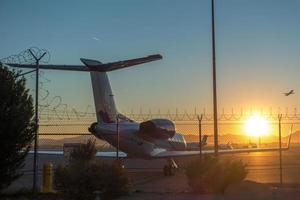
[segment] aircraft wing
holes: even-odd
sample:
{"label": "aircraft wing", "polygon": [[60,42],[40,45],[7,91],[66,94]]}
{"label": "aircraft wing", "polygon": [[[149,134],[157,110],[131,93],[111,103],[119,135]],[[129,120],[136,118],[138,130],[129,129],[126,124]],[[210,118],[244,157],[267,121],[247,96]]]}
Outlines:
{"label": "aircraft wing", "polygon": [[[116,153],[115,151],[111,152],[102,152],[98,151],[96,154],[96,157],[117,157]],[[127,156],[127,154],[123,152],[119,151],[119,157],[122,158],[126,158]]]}
{"label": "aircraft wing", "polygon": [[[155,158],[161,158],[180,157],[186,157],[191,156],[200,155],[200,151],[171,151],[160,149],[159,151],[155,151],[152,153],[152,157]],[[277,147],[275,148],[249,148],[229,149],[222,149],[217,152],[220,154],[228,154],[243,153],[260,152],[264,152],[279,151],[279,148]],[[282,147],[281,150],[284,151],[288,150],[290,146],[291,138],[292,134],[290,134],[287,142],[286,147]],[[202,150],[202,154],[205,155],[210,155],[214,154],[214,150]]]}
{"label": "aircraft wing", "polygon": [[[63,150],[39,150],[36,152],[40,155],[59,155],[63,156],[64,154]],[[97,151],[96,156],[97,157],[116,157],[116,152],[105,152]],[[119,156],[120,158],[124,158],[127,157],[127,154],[123,152],[119,151]],[[32,150],[28,152],[30,153],[28,154],[34,154],[34,151]]]}
{"label": "aircraft wing", "polygon": [[[115,70],[132,66],[150,62],[162,59],[162,56],[159,54],[154,54],[156,55],[151,55],[144,57],[139,58],[120,61],[108,63],[102,63],[96,60],[84,59],[82,57],[81,61],[85,64],[83,65],[60,65],[44,64],[40,64],[39,67],[40,69],[53,70],[60,70],[75,71],[79,71],[88,72],[92,71],[107,72]],[[22,68],[26,68],[35,69],[37,65],[33,64],[24,64],[4,63],[0,63],[11,67]]]}
{"label": "aircraft wing", "polygon": [[[195,156],[200,155],[200,151],[171,151],[163,149],[160,149],[158,152],[157,150],[152,153],[152,158],[155,159],[164,158],[185,157]],[[280,149],[278,148],[244,148],[242,149],[223,149],[218,151],[219,154],[231,154],[242,153],[261,152],[266,152],[277,151]],[[56,151],[54,150],[38,150],[37,154],[42,155],[64,155],[64,152],[61,150]],[[97,157],[112,158],[116,157],[116,153],[115,151],[105,152],[97,151],[96,156]],[[214,150],[202,150],[202,155],[212,155],[214,154]],[[122,158],[126,158],[127,154],[123,152],[119,151],[119,157]],[[282,151],[288,150],[289,146],[282,148]],[[29,154],[33,154],[35,152],[33,151],[29,151]]]}
{"label": "aircraft wing", "polygon": [[[198,151],[170,151],[166,150],[153,155],[153,158],[157,158],[184,157],[200,155],[200,152]],[[280,149],[278,148],[247,148],[243,149],[223,149],[218,151],[219,154],[229,154],[242,153],[261,152],[277,151]],[[202,150],[202,155],[212,155],[214,154],[214,150]],[[288,147],[286,147],[281,149],[284,151],[285,150],[288,150]]]}
{"label": "aircraft wing", "polygon": [[[186,157],[200,155],[200,151],[172,151],[164,149],[158,148],[156,148],[151,154],[152,159],[167,158],[182,157]],[[279,151],[278,147],[274,148],[251,148],[229,149],[222,149],[217,152],[220,154],[232,154],[241,153],[262,152],[266,152]],[[38,150],[37,154],[46,155],[64,155],[64,153],[62,150],[58,151],[46,150]],[[103,152],[97,151],[96,156],[97,157],[116,157],[116,153],[115,151],[107,152]],[[286,147],[281,147],[282,151],[284,151],[288,150],[290,146],[291,138],[292,134],[290,134],[287,143]],[[205,155],[212,155],[214,154],[214,150],[202,150],[202,154]],[[126,158],[127,154],[123,152],[119,151],[119,157],[122,158]],[[31,150],[28,154],[32,154],[35,152]]]}
{"label": "aircraft wing", "polygon": [[[60,151],[52,150],[54,151],[50,150],[39,150],[36,152],[40,155],[64,155],[64,154],[62,150]],[[34,154],[34,152],[35,151],[31,150],[27,153],[32,154]]]}

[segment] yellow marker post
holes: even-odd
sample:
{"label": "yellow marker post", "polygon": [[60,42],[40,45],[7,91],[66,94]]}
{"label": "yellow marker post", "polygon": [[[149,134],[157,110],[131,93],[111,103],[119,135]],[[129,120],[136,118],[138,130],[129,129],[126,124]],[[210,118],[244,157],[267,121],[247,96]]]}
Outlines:
{"label": "yellow marker post", "polygon": [[45,193],[51,193],[52,191],[52,164],[50,163],[45,163],[43,166],[43,181],[42,192]]}

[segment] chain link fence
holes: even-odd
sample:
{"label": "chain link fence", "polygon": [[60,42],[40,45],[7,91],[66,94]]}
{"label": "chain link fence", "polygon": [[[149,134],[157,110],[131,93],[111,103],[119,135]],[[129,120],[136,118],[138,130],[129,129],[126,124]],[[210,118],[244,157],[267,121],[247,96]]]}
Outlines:
{"label": "chain link fence", "polygon": [[[89,139],[95,139],[98,150],[116,150],[105,141],[97,139],[87,131],[89,127],[96,119],[92,106],[87,106],[84,111],[79,111],[75,109],[70,109],[68,105],[64,103],[61,96],[51,96],[46,86],[50,81],[45,75],[43,71],[39,73],[40,79],[39,88],[40,92],[39,96],[40,100],[39,105],[39,135],[38,142],[40,150],[62,150],[65,143],[84,143]],[[258,111],[241,109],[237,110],[232,109],[230,112],[226,112],[224,108],[219,111],[219,148],[237,148],[244,147],[248,148],[265,147],[278,147],[278,114],[282,112],[282,141],[284,146],[291,131],[291,125],[293,124],[294,135],[293,133],[292,143],[296,145],[300,142],[300,134],[298,133],[300,122],[300,115],[296,107],[292,110],[279,108],[275,109],[270,108],[266,110],[260,109],[257,113],[268,121],[268,134],[259,137],[249,136],[245,128],[247,119]],[[200,112],[196,110],[192,113],[185,112],[181,113],[177,109],[173,112],[169,111],[163,113],[159,111],[155,112],[150,111],[146,113],[141,111],[136,113],[132,112],[124,113],[127,117],[136,121],[140,122],[155,118],[162,118],[171,120],[175,123],[177,132],[181,133],[184,135],[187,142],[199,142],[199,125],[198,116],[202,114],[204,119],[201,121],[202,129],[202,134],[208,135],[207,148],[212,148],[214,143],[213,138],[213,115],[207,113],[205,109]],[[248,162],[249,173],[248,178],[262,182],[273,182],[278,179],[279,174],[278,155],[274,153],[264,153],[264,155],[257,153],[242,155],[237,157]],[[300,168],[300,160],[298,154],[298,149],[283,153],[283,168],[284,176],[288,182],[299,182],[300,178],[297,175]],[[3,63],[7,63],[30,64],[34,61],[28,51],[24,51],[19,54],[8,57],[0,60]],[[26,74],[29,88],[35,88],[34,83],[35,75],[30,74]],[[40,50],[37,48],[31,48],[36,55],[46,52],[47,56],[45,62],[49,62],[50,56],[46,50]],[[30,89],[33,95],[35,93],[34,89]],[[266,162],[263,160],[271,160]],[[224,157],[230,157],[231,155]]]}
{"label": "chain link fence", "polygon": [[[39,138],[40,148],[62,148],[63,143],[72,142],[85,142],[87,139],[95,137],[88,132],[88,129],[92,123],[96,121],[95,113],[91,112],[80,112],[73,110],[43,110],[40,115],[40,129]],[[248,114],[244,116],[235,116],[231,114],[230,117],[225,118],[222,116],[230,116],[228,115],[219,116],[219,144],[222,145],[232,144],[230,145],[255,146],[274,146],[278,145],[278,121],[275,120],[277,115],[261,115],[267,120],[268,126],[267,134],[259,137],[251,136],[247,135],[246,126],[247,120],[252,114]],[[198,114],[134,114],[130,113],[125,115],[134,120],[140,122],[156,118],[165,118],[174,121],[177,132],[182,133],[187,141],[188,142],[197,142],[199,139],[199,122],[197,118]],[[282,134],[283,144],[286,142],[290,133],[291,126],[293,123],[294,130],[298,130],[299,124],[297,121],[298,116],[293,118],[289,116],[282,120]],[[204,117],[201,123],[202,125],[202,134],[208,135],[208,145],[213,145],[213,122],[210,115],[203,115]],[[296,143],[300,142],[298,137],[296,135],[292,142]],[[101,145],[107,145],[104,141],[100,141]]]}

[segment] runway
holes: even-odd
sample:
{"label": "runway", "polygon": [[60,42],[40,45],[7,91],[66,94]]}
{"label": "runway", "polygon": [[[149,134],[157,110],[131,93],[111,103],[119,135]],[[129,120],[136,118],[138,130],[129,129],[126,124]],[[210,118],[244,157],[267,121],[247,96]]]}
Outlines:
{"label": "runway", "polygon": [[[279,183],[280,178],[279,173],[279,152],[264,152],[260,153],[249,153],[226,155],[221,155],[221,159],[240,159],[246,163],[249,171],[246,179],[264,183]],[[162,180],[167,177],[163,177],[162,169],[166,162],[164,159],[151,160],[129,159],[123,159],[122,161],[129,174],[134,186],[143,185],[154,181]],[[288,184],[300,184],[300,145],[292,144],[290,150],[284,151],[282,155],[283,167],[283,183]],[[32,169],[33,157],[32,155],[27,155],[25,167],[21,170],[25,173],[21,178],[13,183],[9,189],[26,188],[30,188],[32,185],[32,179],[33,173]],[[38,184],[40,186],[42,182],[42,170],[43,164],[48,162],[52,163],[54,168],[60,163],[64,163],[64,157],[55,155],[39,155],[38,162],[39,169]],[[186,163],[195,158],[184,158],[180,159],[177,159],[179,166],[183,167]],[[109,158],[99,158],[109,162],[115,159]],[[184,182],[185,175],[179,175],[183,177],[179,180]],[[184,170],[182,169],[180,174],[184,174]]]}

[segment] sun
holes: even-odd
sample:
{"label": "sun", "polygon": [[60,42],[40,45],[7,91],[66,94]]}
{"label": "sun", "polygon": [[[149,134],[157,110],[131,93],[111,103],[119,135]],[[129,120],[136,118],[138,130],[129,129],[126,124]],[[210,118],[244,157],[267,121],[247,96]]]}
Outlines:
{"label": "sun", "polygon": [[268,121],[264,118],[257,114],[255,114],[248,118],[245,124],[245,127],[247,135],[257,137],[264,136],[264,135],[268,134],[269,126],[269,125]]}

